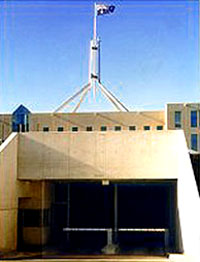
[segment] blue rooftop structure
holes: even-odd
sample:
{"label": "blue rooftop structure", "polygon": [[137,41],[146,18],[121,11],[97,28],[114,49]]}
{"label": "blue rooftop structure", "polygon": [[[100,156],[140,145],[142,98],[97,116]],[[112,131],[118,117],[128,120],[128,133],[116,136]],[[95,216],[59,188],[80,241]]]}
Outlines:
{"label": "blue rooftop structure", "polygon": [[15,132],[25,132],[29,131],[29,116],[31,113],[25,106],[21,105],[13,112],[12,117],[12,131]]}

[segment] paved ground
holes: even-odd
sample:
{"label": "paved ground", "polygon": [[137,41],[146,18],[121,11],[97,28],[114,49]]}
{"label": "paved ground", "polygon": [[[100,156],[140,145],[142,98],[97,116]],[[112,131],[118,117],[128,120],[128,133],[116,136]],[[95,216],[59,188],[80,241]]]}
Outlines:
{"label": "paved ground", "polygon": [[80,259],[76,258],[70,259],[65,258],[53,259],[46,259],[48,258],[42,259],[27,259],[29,258],[23,259],[17,259],[11,260],[13,259],[5,260],[0,260],[3,262],[9,261],[10,262],[22,261],[23,262],[43,262],[41,261],[50,262],[173,262],[169,259],[165,258],[154,258],[148,257],[144,258],[140,257],[135,257],[131,258],[109,258],[105,259],[101,258],[85,259]]}
{"label": "paved ground", "polygon": [[21,261],[25,262],[32,261],[43,261],[56,262],[60,261],[60,262],[64,261],[69,262],[101,262],[142,262],[166,262],[171,260],[166,257],[162,256],[144,256],[122,255],[124,256],[116,255],[94,255],[90,256],[82,255],[73,255],[73,256],[57,254],[52,252],[47,254],[44,251],[43,253],[39,252],[15,252],[11,253],[8,253],[1,256],[0,257],[0,261]]}

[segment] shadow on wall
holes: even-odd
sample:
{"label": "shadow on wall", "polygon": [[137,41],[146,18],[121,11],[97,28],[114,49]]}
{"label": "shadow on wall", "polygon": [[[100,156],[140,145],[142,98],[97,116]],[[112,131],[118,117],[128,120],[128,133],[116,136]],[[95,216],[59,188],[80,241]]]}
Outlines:
{"label": "shadow on wall", "polygon": [[[77,148],[69,149],[70,140],[63,139],[62,149],[58,150],[56,142],[52,147],[46,145],[46,144],[36,140],[20,134],[19,140],[18,167],[18,179],[32,179],[30,180],[38,179],[72,179],[76,178],[81,179],[87,179],[104,178],[105,174],[105,170],[106,166],[102,165],[102,169],[96,169],[94,161],[95,161],[94,152],[89,152],[87,148],[83,148],[81,154],[82,152],[83,159],[79,158],[79,159],[71,156],[73,150],[74,155],[76,154]],[[86,155],[87,159],[91,159],[92,164],[86,163],[84,160]],[[91,158],[88,157],[91,153]]]}

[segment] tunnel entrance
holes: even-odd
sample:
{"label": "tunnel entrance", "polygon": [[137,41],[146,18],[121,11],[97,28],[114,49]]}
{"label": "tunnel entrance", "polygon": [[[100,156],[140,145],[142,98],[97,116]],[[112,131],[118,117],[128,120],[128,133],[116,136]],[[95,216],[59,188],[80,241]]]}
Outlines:
{"label": "tunnel entrance", "polygon": [[61,249],[73,253],[73,252],[84,253],[100,253],[101,249],[106,245],[107,238],[105,232],[100,229],[111,228],[113,219],[113,187],[102,186],[101,183],[72,183],[68,184],[64,183],[58,183],[54,185],[54,193],[55,199],[52,205],[51,242],[55,245],[59,245]]}
{"label": "tunnel entrance", "polygon": [[53,184],[53,194],[54,198],[51,208],[51,231],[50,244],[69,254],[158,254],[160,255],[169,252],[176,252],[175,226],[176,216],[176,182],[172,181],[168,182],[131,182],[126,183],[116,182],[110,182],[109,185],[104,185],[100,182],[94,182],[64,183],[58,182]]}

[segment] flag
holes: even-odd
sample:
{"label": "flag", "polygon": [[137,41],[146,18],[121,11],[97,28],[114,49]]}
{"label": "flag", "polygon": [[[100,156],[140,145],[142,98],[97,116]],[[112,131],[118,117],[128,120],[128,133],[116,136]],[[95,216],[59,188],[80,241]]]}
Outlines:
{"label": "flag", "polygon": [[112,13],[114,12],[115,6],[112,5],[98,4],[96,6],[97,15],[102,15]]}

